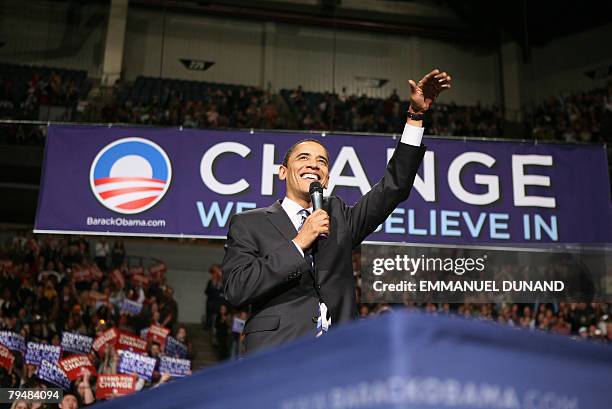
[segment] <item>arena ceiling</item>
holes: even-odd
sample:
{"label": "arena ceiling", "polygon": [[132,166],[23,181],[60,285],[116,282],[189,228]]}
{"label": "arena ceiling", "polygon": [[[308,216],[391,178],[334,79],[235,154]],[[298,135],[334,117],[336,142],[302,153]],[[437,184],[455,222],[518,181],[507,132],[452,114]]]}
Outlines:
{"label": "arena ceiling", "polygon": [[544,44],[559,37],[612,22],[612,13],[607,11],[606,2],[591,0],[576,1],[480,0],[256,0],[130,0],[131,5],[139,7],[150,7],[232,17],[350,29],[432,37],[487,46],[497,46],[501,40],[512,39],[527,49]]}

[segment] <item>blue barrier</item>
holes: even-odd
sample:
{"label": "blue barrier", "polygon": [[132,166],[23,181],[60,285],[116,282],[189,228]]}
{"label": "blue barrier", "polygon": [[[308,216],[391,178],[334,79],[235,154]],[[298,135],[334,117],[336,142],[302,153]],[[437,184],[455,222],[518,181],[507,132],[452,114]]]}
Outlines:
{"label": "blue barrier", "polygon": [[608,409],[612,406],[612,350],[610,346],[575,340],[558,335],[510,328],[493,323],[461,318],[402,311],[344,326],[320,338],[304,339],[239,360],[200,371],[191,376],[151,389],[96,405],[100,409],[122,408],[145,409],[201,408],[212,409],[255,408],[304,409],[370,409],[387,408],[458,409],[488,408],[535,409]]}

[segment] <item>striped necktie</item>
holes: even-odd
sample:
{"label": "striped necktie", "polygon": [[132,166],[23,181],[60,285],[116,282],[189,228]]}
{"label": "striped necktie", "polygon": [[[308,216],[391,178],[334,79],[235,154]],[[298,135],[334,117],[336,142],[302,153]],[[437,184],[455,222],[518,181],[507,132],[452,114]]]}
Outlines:
{"label": "striped necktie", "polygon": [[305,221],[310,214],[310,213],[307,209],[303,209],[298,212],[299,216],[300,214],[301,219],[297,230],[300,231]]}

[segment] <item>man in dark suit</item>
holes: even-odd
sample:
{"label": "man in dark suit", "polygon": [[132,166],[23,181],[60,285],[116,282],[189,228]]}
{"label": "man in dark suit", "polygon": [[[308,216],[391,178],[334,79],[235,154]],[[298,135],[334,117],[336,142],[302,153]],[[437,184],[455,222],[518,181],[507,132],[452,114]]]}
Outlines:
{"label": "man in dark suit", "polygon": [[[450,88],[451,78],[447,73],[434,70],[417,82],[410,80],[411,102],[406,125],[401,140],[388,164],[383,179],[378,183],[353,206],[349,206],[341,199],[335,196],[325,198],[323,208],[313,212],[309,191],[310,184],[316,180],[324,187],[328,185],[329,167],[329,156],[326,149],[319,141],[309,140],[299,142],[289,149],[279,170],[279,178],[286,181],[286,197],[267,208],[257,209],[234,215],[230,222],[223,263],[223,277],[225,296],[230,303],[238,307],[251,306],[251,316],[244,328],[246,352],[276,345],[303,336],[319,336],[331,326],[357,318],[356,300],[351,251],[379,226],[400,203],[407,199],[426,149],[421,143],[423,114],[427,111],[441,91]],[[326,234],[327,238],[319,239],[320,234]]]}

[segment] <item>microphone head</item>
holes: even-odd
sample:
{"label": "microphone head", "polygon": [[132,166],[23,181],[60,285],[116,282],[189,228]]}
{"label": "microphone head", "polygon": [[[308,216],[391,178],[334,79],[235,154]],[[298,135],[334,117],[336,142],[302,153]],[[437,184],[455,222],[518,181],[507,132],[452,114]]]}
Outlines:
{"label": "microphone head", "polygon": [[309,189],[309,194],[311,195],[315,193],[323,193],[323,189],[321,184],[319,181],[315,181],[311,183]]}

